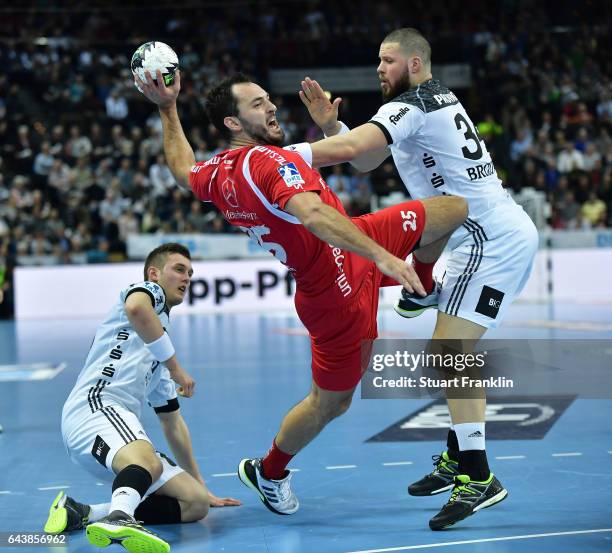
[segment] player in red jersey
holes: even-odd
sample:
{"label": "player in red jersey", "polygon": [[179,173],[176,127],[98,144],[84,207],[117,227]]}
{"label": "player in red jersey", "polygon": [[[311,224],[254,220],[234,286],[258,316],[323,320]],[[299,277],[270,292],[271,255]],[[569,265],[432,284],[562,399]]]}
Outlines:
{"label": "player in red jersey", "polygon": [[231,147],[206,162],[196,163],[193,152],[184,134],[177,112],[176,101],[180,88],[180,76],[177,70],[174,84],[166,88],[159,74],[155,83],[150,75],[138,84],[148,98],[158,105],[163,127],[164,151],[171,170],[179,185],[192,189],[199,199],[215,203],[229,223],[240,228],[289,268],[298,284],[295,299],[296,310],[311,336],[313,382],[310,394],[286,415],[267,455],[262,459],[243,459],[238,472],[242,482],[255,491],[270,510],[278,514],[293,514],[300,505],[290,486],[291,474],[286,468],[291,458],[305,446],[332,420],[348,410],[354,390],[368,364],[371,343],[377,336],[377,310],[380,287],[400,283],[409,291],[425,296],[426,292],[411,266],[403,260],[413,251],[436,242],[444,243],[467,216],[466,201],[452,196],[405,202],[378,212],[350,219],[338,198],[319,175],[295,150],[304,151],[300,144],[282,149],[284,134],[275,117],[276,108],[262,88],[243,75],[236,75],[221,82],[207,94],[207,114],[217,129],[230,138]]}

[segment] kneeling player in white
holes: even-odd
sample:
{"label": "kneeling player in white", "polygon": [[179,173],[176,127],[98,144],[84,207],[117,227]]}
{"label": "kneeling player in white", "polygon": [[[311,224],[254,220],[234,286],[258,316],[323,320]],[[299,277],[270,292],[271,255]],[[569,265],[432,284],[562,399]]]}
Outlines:
{"label": "kneeling player in white", "polygon": [[[192,274],[190,253],[184,246],[172,243],[160,246],[149,254],[145,263],[145,281],[125,288],[104,322],[98,329],[85,364],[64,406],[62,414],[62,436],[70,458],[97,478],[113,481],[111,502],[97,505],[82,504],[60,492],[51,507],[45,531],[53,534],[85,528],[89,541],[100,548],[118,542],[129,551],[168,552],[171,546],[139,524],[158,524],[198,521],[206,516],[210,506],[240,505],[238,500],[217,498],[207,490],[193,455],[189,430],[180,412],[175,381],[179,386],[178,392],[185,397],[192,397],[195,382],[179,364],[171,341],[167,333],[170,309],[183,302]],[[140,421],[141,408],[145,401],[155,410],[178,465],[154,447]]]}

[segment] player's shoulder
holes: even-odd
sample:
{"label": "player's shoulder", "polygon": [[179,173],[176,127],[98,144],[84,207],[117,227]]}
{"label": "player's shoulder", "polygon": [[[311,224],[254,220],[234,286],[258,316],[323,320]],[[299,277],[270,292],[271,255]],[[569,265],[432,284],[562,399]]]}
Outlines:
{"label": "player's shoulder", "polygon": [[299,152],[293,149],[286,149],[282,147],[267,144],[265,145],[256,145],[251,148],[249,152],[249,161],[251,165],[258,165],[267,168],[272,168],[276,169],[283,166],[300,164],[304,162]]}
{"label": "player's shoulder", "polygon": [[164,289],[158,284],[151,281],[143,281],[131,284],[122,291],[121,296],[124,303],[130,295],[137,292],[141,292],[146,294],[150,297],[153,307],[158,314],[162,312],[164,308],[166,299]]}
{"label": "player's shoulder", "polygon": [[458,99],[450,89],[434,79],[430,79],[403,93],[396,97],[392,102],[410,105],[415,107],[427,114],[459,103]]}

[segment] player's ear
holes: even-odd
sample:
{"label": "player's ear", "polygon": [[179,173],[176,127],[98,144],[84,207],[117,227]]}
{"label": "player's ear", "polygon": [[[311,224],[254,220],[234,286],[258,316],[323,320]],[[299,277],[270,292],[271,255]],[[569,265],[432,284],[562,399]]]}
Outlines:
{"label": "player's ear", "polygon": [[233,116],[228,116],[224,118],[224,124],[230,131],[235,132],[239,132],[242,130],[242,126],[240,122],[237,117]]}
{"label": "player's ear", "polygon": [[148,269],[147,276],[147,280],[151,281],[156,282],[159,280],[160,272],[159,268],[158,268],[154,266],[150,266]]}

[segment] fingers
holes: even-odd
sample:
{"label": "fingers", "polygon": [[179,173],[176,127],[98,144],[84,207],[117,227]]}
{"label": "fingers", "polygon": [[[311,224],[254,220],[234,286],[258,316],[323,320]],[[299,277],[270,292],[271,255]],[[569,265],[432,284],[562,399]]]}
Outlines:
{"label": "fingers", "polygon": [[318,100],[327,99],[325,93],[317,81],[313,80],[308,77],[304,77],[306,78],[301,82],[302,90],[306,98],[310,101]]}
{"label": "fingers", "polygon": [[306,107],[308,107],[310,103],[310,101],[306,96],[305,94],[301,89],[298,93],[299,96],[301,100]]}
{"label": "fingers", "polygon": [[[410,292],[416,292],[424,298],[427,294],[418,276],[411,265],[405,264],[405,279],[411,288]],[[405,283],[404,286],[408,289]]]}
{"label": "fingers", "polygon": [[216,498],[211,500],[210,507],[220,507],[237,506],[241,506],[242,502],[236,499],[232,498]]}

